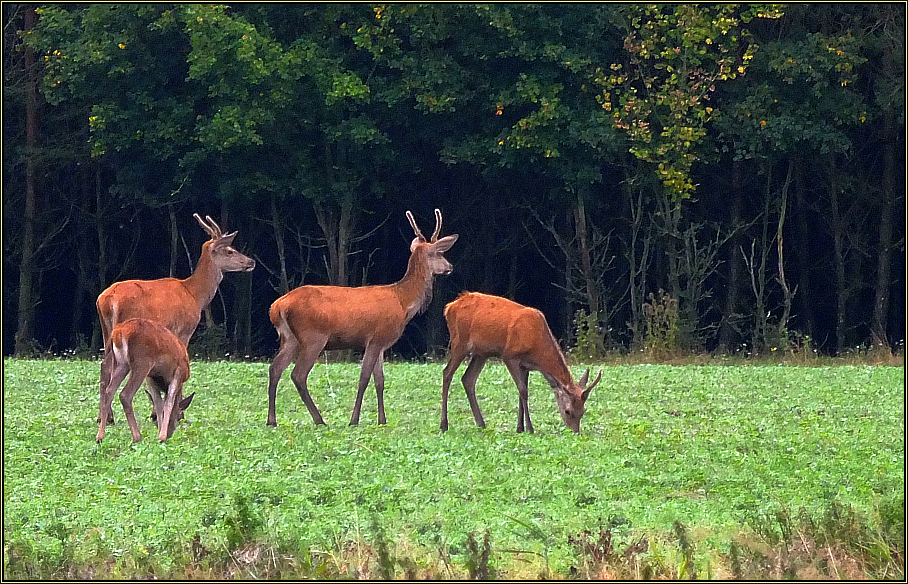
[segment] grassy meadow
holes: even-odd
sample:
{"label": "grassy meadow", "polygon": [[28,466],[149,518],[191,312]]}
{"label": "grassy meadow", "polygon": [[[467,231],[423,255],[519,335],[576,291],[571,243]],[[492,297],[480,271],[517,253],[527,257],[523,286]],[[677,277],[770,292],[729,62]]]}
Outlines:
{"label": "grassy meadow", "polygon": [[537,372],[530,375],[530,410],[536,434],[516,434],[517,392],[503,364],[490,362],[480,376],[476,391],[488,428],[476,428],[458,374],[451,389],[448,433],[439,432],[441,363],[387,363],[385,401],[388,424],[377,426],[374,388],[368,389],[359,426],[348,426],[360,366],[354,363],[317,363],[308,384],[328,426],[315,426],[286,372],[277,392],[277,428],[266,427],[268,363],[194,362],[186,391],[198,393],[170,442],[156,441],[148,400],[139,391],[134,404],[144,440],[134,446],[118,400],[103,444],[96,445],[99,361],[5,359],[3,396],[4,578],[302,578],[646,578],[904,577],[904,368],[838,365],[834,367],[606,365],[576,436],[564,427],[547,384]]}

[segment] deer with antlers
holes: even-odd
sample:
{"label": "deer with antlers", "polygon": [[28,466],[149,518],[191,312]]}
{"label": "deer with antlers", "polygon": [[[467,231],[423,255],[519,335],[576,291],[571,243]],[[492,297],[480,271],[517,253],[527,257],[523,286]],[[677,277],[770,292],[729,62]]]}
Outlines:
{"label": "deer with antlers", "polygon": [[[238,232],[224,234],[219,226],[208,216],[203,220],[198,214],[194,214],[195,218],[211,239],[202,245],[201,254],[193,274],[186,279],[166,278],[154,280],[130,280],[118,282],[110,286],[99,295],[96,304],[103,336],[105,355],[111,352],[110,339],[113,329],[117,324],[132,318],[141,318],[159,323],[172,332],[182,345],[186,347],[201,318],[201,312],[210,303],[216,292],[225,272],[251,271],[255,266],[255,261],[234,249],[231,245]],[[110,371],[103,360],[100,383],[102,392],[110,383]],[[150,377],[151,395],[156,391],[159,397],[166,393],[166,388]],[[107,423],[113,423],[112,409],[107,408]]]}
{"label": "deer with antlers", "polygon": [[[152,401],[158,430],[158,439],[163,442],[172,436],[177,422],[194,397],[194,393],[183,399],[182,393],[183,386],[190,376],[189,360],[186,348],[174,334],[162,325],[149,320],[132,318],[115,325],[109,337],[110,351],[105,354],[102,366],[110,375],[106,386],[102,387],[98,418],[99,428],[96,440],[99,444],[104,436],[108,419],[105,413],[111,410],[114,395],[128,373],[129,378],[119,397],[135,443],[141,441],[141,434],[134,415],[132,404],[135,393],[147,378],[150,389],[145,389]],[[162,399],[156,387],[164,387],[166,398]]]}
{"label": "deer with antlers", "polygon": [[441,431],[448,430],[447,404],[450,383],[458,367],[467,357],[472,355],[462,380],[476,424],[484,429],[485,424],[475,393],[475,385],[482,368],[490,357],[500,357],[517,385],[519,397],[517,432],[534,432],[528,409],[528,373],[532,370],[540,371],[554,391],[557,406],[566,426],[578,434],[588,397],[601,378],[601,369],[595,380],[587,386],[590,369],[575,383],[564,356],[548,325],[544,315],[540,311],[500,297],[472,292],[464,292],[445,307],[444,314],[450,334],[450,344],[448,362],[443,371]]}
{"label": "deer with antlers", "polygon": [[268,393],[269,400],[267,425],[276,426],[275,402],[277,386],[282,374],[292,361],[296,361],[291,378],[316,425],[325,423],[307,388],[307,377],[323,349],[363,349],[364,353],[356,398],[350,424],[358,424],[363,396],[370,377],[374,377],[378,407],[378,424],[386,423],[383,399],[384,384],[383,365],[384,352],[400,338],[406,324],[430,303],[435,275],[450,274],[453,268],[443,255],[457,241],[457,234],[438,239],[442,224],[442,213],[436,208],[436,229],[428,241],[420,231],[410,211],[405,213],[416,235],[410,246],[410,256],[405,276],[395,284],[352,287],[306,285],[295,289],[276,300],[270,308],[269,316],[279,335],[280,347],[270,367]]}

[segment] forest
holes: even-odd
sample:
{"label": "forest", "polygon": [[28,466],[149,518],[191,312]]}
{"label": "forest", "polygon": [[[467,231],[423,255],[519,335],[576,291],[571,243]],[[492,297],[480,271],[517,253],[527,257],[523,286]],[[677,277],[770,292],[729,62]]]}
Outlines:
{"label": "forest", "polygon": [[902,352],[905,338],[905,3],[709,4],[345,4],[3,4],[3,9],[3,355],[97,355],[102,343],[94,299],[116,280],[190,276],[207,237],[192,215],[210,216],[227,232],[238,231],[233,247],[257,261],[253,272],[226,274],[189,347],[196,357],[268,359],[278,347],[267,309],[279,296],[303,284],[388,284],[404,276],[412,233],[405,211],[430,233],[436,207],[443,213],[442,235],[460,235],[447,255],[454,272],[436,279],[433,300],[392,349],[399,359],[443,357],[448,342],[442,308],[464,290],[500,295],[542,310],[561,345],[590,360],[614,352],[664,350],[754,355],[802,351],[836,355],[872,347]]}

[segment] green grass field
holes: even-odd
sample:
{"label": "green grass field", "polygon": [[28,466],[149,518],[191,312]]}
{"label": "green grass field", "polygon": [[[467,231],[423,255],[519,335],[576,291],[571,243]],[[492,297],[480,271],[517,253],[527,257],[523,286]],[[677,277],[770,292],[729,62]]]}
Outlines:
{"label": "green grass field", "polygon": [[286,372],[278,389],[277,428],[267,427],[267,363],[195,362],[185,391],[198,393],[172,439],[163,445],[156,440],[148,400],[139,391],[135,404],[144,439],[134,447],[118,400],[113,401],[116,420],[100,446],[96,445],[99,361],[4,360],[4,576],[9,577],[398,577],[460,578],[477,575],[501,578],[643,576],[696,577],[849,575],[849,569],[878,578],[904,574],[904,369],[892,367],[679,366],[641,365],[604,367],[602,380],[593,392],[578,436],[564,428],[550,389],[537,372],[530,375],[530,411],[537,434],[516,434],[517,390],[501,363],[489,363],[476,388],[488,428],[476,428],[458,376],[452,386],[447,434],[439,431],[441,364],[386,363],[386,426],[377,426],[374,389],[368,388],[359,427],[348,426],[359,365],[317,363],[310,376],[309,388],[329,427],[315,427]]}

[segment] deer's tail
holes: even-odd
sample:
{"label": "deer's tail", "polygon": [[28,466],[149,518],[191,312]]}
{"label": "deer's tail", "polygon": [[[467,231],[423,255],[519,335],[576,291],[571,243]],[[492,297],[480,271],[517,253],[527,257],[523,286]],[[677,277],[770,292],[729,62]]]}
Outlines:
{"label": "deer's tail", "polygon": [[287,320],[285,312],[286,308],[285,305],[280,298],[271,305],[269,312],[269,317],[282,343],[288,337],[292,336]]}

